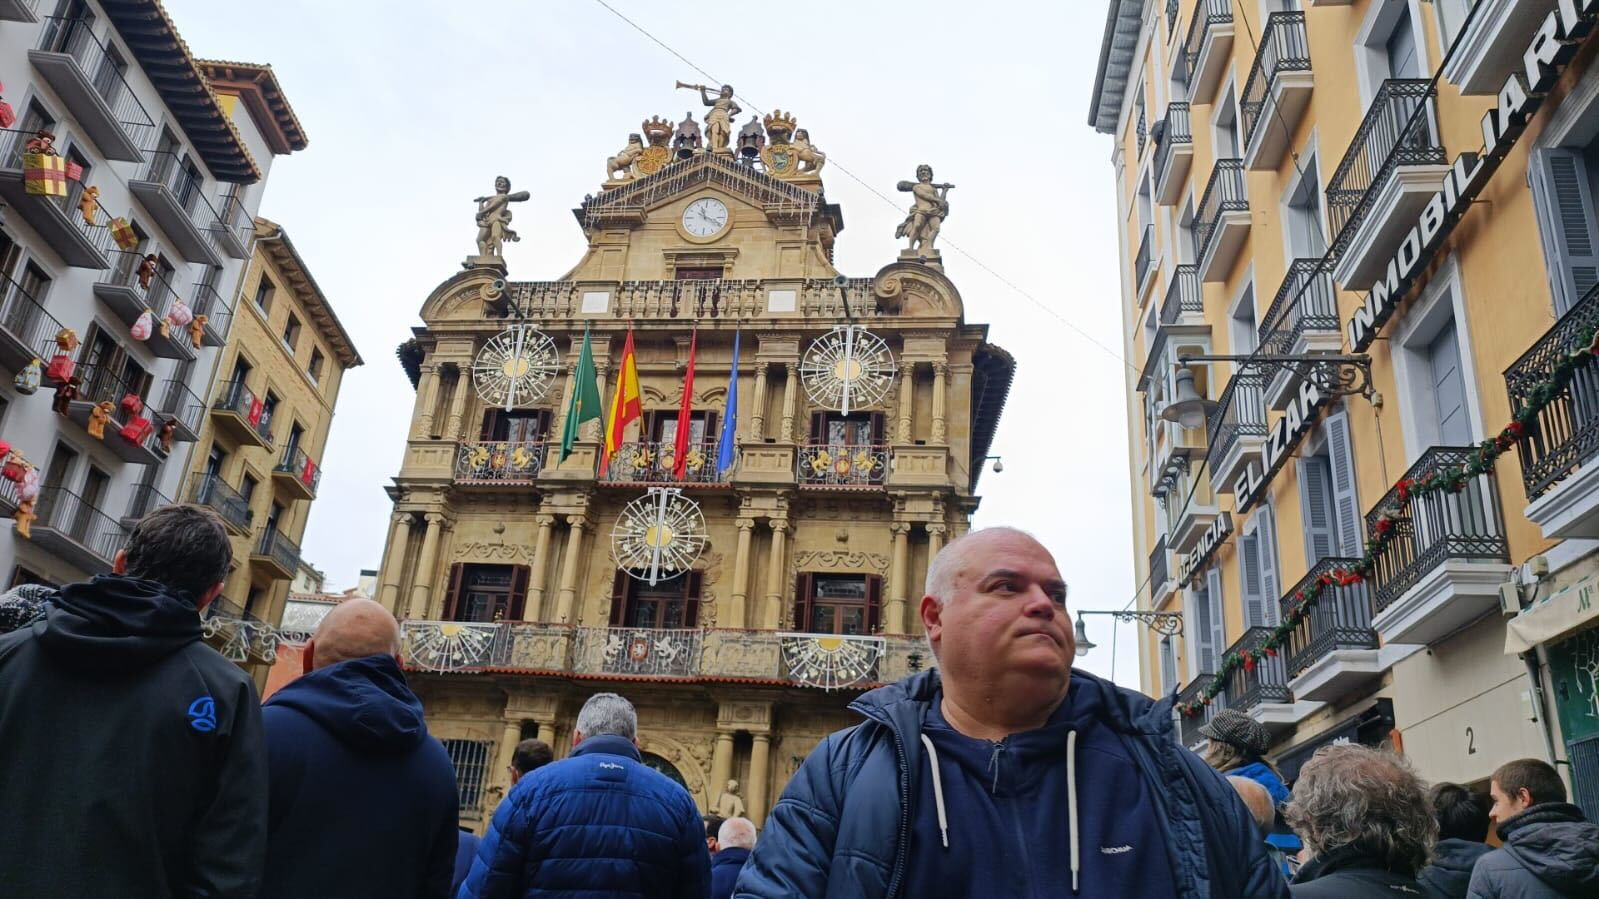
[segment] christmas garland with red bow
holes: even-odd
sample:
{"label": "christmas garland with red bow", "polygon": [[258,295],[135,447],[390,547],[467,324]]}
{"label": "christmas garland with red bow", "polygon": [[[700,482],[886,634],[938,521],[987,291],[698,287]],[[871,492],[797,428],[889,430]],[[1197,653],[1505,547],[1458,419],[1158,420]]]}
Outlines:
{"label": "christmas garland with red bow", "polygon": [[1373,523],[1362,557],[1352,564],[1329,570],[1294,594],[1281,621],[1258,646],[1225,655],[1211,683],[1194,699],[1175,706],[1183,715],[1192,717],[1214,701],[1236,669],[1252,672],[1261,660],[1275,657],[1291,633],[1299,626],[1329,588],[1360,583],[1370,575],[1379,556],[1396,535],[1396,527],[1415,498],[1442,492],[1459,493],[1476,477],[1492,472],[1499,457],[1522,441],[1541,412],[1565,390],[1578,369],[1599,357],[1599,334],[1588,332],[1576,343],[1581,348],[1558,360],[1549,379],[1536,385],[1528,392],[1525,403],[1497,437],[1481,442],[1463,463],[1442,468],[1421,479],[1401,479],[1392,487],[1398,503],[1382,511]]}

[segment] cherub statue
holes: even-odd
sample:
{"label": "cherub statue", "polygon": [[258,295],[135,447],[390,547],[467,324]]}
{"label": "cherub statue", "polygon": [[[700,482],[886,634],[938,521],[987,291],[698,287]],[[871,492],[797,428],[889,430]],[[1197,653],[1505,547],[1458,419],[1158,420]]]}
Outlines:
{"label": "cherub statue", "polygon": [[745,813],[745,805],[737,792],[738,782],[730,779],[716,801],[716,814],[724,819],[736,817],[743,817]]}
{"label": "cherub statue", "polygon": [[633,177],[632,170],[633,165],[643,153],[645,148],[640,133],[631,133],[628,138],[626,146],[614,156],[608,158],[606,165],[608,180],[629,180]]}
{"label": "cherub statue", "polygon": [[814,174],[821,170],[826,160],[826,155],[811,144],[807,130],[802,128],[795,131],[792,140],[800,166],[799,170],[800,174]]}
{"label": "cherub statue", "polygon": [[896,230],[895,237],[909,237],[909,251],[931,251],[943,221],[949,212],[946,192],[956,186],[950,183],[936,184],[932,182],[933,170],[928,164],[918,165],[916,172],[917,182],[901,181],[896,185],[898,190],[913,193],[914,202],[906,218]]}
{"label": "cherub statue", "polygon": [[734,118],[742,112],[742,108],[738,106],[734,99],[734,88],[730,85],[722,85],[716,95],[712,97],[707,86],[686,84],[678,81],[677,87],[699,90],[703,105],[710,108],[704,119],[706,126],[706,138],[712,153],[730,153],[731,127]]}
{"label": "cherub statue", "polygon": [[478,226],[477,246],[479,257],[499,257],[503,255],[502,250],[505,241],[518,242],[520,238],[509,226],[513,218],[509,203],[526,201],[530,199],[528,191],[510,192],[511,183],[507,177],[501,175],[495,179],[495,191],[493,195],[475,198],[474,202],[478,203],[476,222]]}
{"label": "cherub statue", "polygon": [[97,440],[103,440],[106,426],[110,421],[115,406],[110,400],[99,402],[92,410],[86,428],[90,436]]}

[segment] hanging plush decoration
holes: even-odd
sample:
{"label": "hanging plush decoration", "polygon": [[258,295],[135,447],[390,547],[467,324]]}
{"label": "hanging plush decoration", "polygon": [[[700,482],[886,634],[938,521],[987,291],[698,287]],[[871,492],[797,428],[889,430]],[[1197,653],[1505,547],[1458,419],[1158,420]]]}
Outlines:
{"label": "hanging plush decoration", "polygon": [[78,203],[79,210],[85,223],[91,227],[96,225],[96,214],[98,207],[98,200],[99,188],[95,186],[87,186],[81,194]]}
{"label": "hanging plush decoration", "polygon": [[37,391],[41,383],[42,367],[42,361],[35,358],[15,374],[13,383],[17,392],[23,395],[32,395]]}
{"label": "hanging plush decoration", "polygon": [[62,328],[57,334],[54,339],[56,344],[61,351],[69,353],[76,349],[81,344],[76,331],[70,328]]}
{"label": "hanging plush decoration", "polygon": [[26,460],[21,450],[10,448],[3,464],[0,468],[0,476],[20,486],[26,473],[32,466]]}
{"label": "hanging plush decoration", "polygon": [[154,330],[154,316],[150,310],[146,309],[136,320],[130,328],[130,336],[134,339],[140,341],[147,341]]}
{"label": "hanging plush decoration", "polygon": [[31,524],[37,518],[34,501],[20,502],[13,514],[15,525],[16,534],[25,539],[31,539]]}
{"label": "hanging plush decoration", "polygon": [[154,426],[149,419],[138,414],[130,414],[126,422],[119,431],[119,435],[130,444],[137,446],[142,445],[151,435],[154,431]]}
{"label": "hanging plush decoration", "polygon": [[57,155],[53,146],[54,136],[50,131],[42,129],[27,141],[22,158],[24,172],[25,192],[31,195],[65,197],[67,193],[66,180],[66,161]]}
{"label": "hanging plush decoration", "polygon": [[41,477],[38,469],[30,464],[26,468],[18,486],[18,507],[13,516],[18,534],[25,538],[31,538],[31,524],[36,518],[36,504],[41,491]]}
{"label": "hanging plush decoration", "polygon": [[162,424],[157,434],[157,439],[162,450],[161,452],[171,454],[177,423],[175,419],[167,419]]}
{"label": "hanging plush decoration", "polygon": [[308,455],[301,472],[300,479],[303,485],[309,488],[313,488],[316,484],[319,471],[318,465]]}
{"label": "hanging plush decoration", "polygon": [[159,256],[152,253],[144,256],[137,271],[137,277],[140,288],[144,290],[148,290],[157,272]]}
{"label": "hanging plush decoration", "polygon": [[[192,321],[194,317],[189,307],[180,299],[175,298],[163,324],[180,331],[187,327]],[[164,335],[168,333],[165,329]]]}
{"label": "hanging plush decoration", "polygon": [[195,349],[199,349],[203,346],[204,330],[208,320],[208,316],[204,314],[199,314],[194,316],[188,327],[189,335]]}
{"label": "hanging plush decoration", "polygon": [[69,412],[71,402],[77,400],[81,394],[81,378],[73,376],[58,383],[52,403],[52,409],[59,415],[66,416]]}
{"label": "hanging plush decoration", "polygon": [[115,406],[110,400],[99,402],[92,410],[86,428],[90,436],[97,440],[103,440],[106,425],[110,422]]}
{"label": "hanging plush decoration", "polygon": [[114,240],[121,251],[131,251],[139,245],[139,237],[127,220],[121,217],[113,217],[110,221],[109,227]]}
{"label": "hanging plush decoration", "polygon": [[[0,96],[0,128],[9,128],[16,122],[16,116],[13,107]],[[3,84],[0,84],[0,92],[4,89]]]}
{"label": "hanging plush decoration", "polygon": [[18,485],[18,501],[32,503],[39,498],[41,491],[41,476],[38,468],[30,463],[25,465],[25,469]]}

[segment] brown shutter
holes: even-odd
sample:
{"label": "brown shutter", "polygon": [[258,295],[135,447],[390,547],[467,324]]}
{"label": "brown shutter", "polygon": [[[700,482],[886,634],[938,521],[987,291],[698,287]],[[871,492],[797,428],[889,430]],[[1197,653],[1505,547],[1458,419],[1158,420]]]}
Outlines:
{"label": "brown shutter", "polygon": [[614,574],[609,623],[613,627],[619,627],[623,625],[628,583],[630,576],[625,570],[619,569]]}
{"label": "brown shutter", "polygon": [[866,605],[866,618],[867,634],[876,633],[880,625],[881,613],[881,578],[874,576],[867,576]]}
{"label": "brown shutter", "polygon": [[794,603],[794,615],[793,630],[797,632],[809,631],[811,602],[813,583],[813,575],[809,573],[802,573],[797,576],[796,585],[796,593]]}
{"label": "brown shutter", "polygon": [[815,412],[811,414],[810,437],[810,443],[816,445],[827,444],[827,412]]}
{"label": "brown shutter", "polygon": [[483,415],[482,426],[479,439],[486,442],[500,439],[496,433],[502,414],[500,409],[486,409]]}
{"label": "brown shutter", "polygon": [[698,622],[702,582],[702,571],[688,571],[684,578],[684,627],[689,628],[699,627]]}
{"label": "brown shutter", "polygon": [[870,419],[870,427],[871,441],[873,445],[881,445],[885,442],[886,426],[886,416],[880,412],[872,412]]}
{"label": "brown shutter", "polygon": [[[448,585],[442,619],[447,620],[455,620],[462,595],[465,565],[461,563],[456,563],[451,566]],[[422,576],[422,572],[418,572],[417,576]]]}
{"label": "brown shutter", "polygon": [[512,585],[508,603],[507,620],[516,621],[523,620],[530,576],[530,566],[517,565],[513,567]]}
{"label": "brown shutter", "polygon": [[552,423],[552,410],[542,409],[538,410],[535,441],[542,442],[548,439],[550,435]]}
{"label": "brown shutter", "polygon": [[[703,430],[702,444],[708,445],[714,447],[718,437],[718,433],[716,429],[717,423],[717,413],[714,411],[708,411],[704,413],[705,426]],[[714,458],[712,462],[714,465]]]}

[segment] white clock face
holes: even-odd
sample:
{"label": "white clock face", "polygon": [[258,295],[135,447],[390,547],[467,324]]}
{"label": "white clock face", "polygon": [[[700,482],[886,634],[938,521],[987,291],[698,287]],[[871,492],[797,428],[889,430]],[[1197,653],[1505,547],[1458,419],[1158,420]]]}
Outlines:
{"label": "white clock face", "polygon": [[703,198],[693,202],[685,209],[682,219],[683,229],[695,237],[708,237],[721,231],[727,225],[729,218],[729,211],[723,202],[713,198]]}

